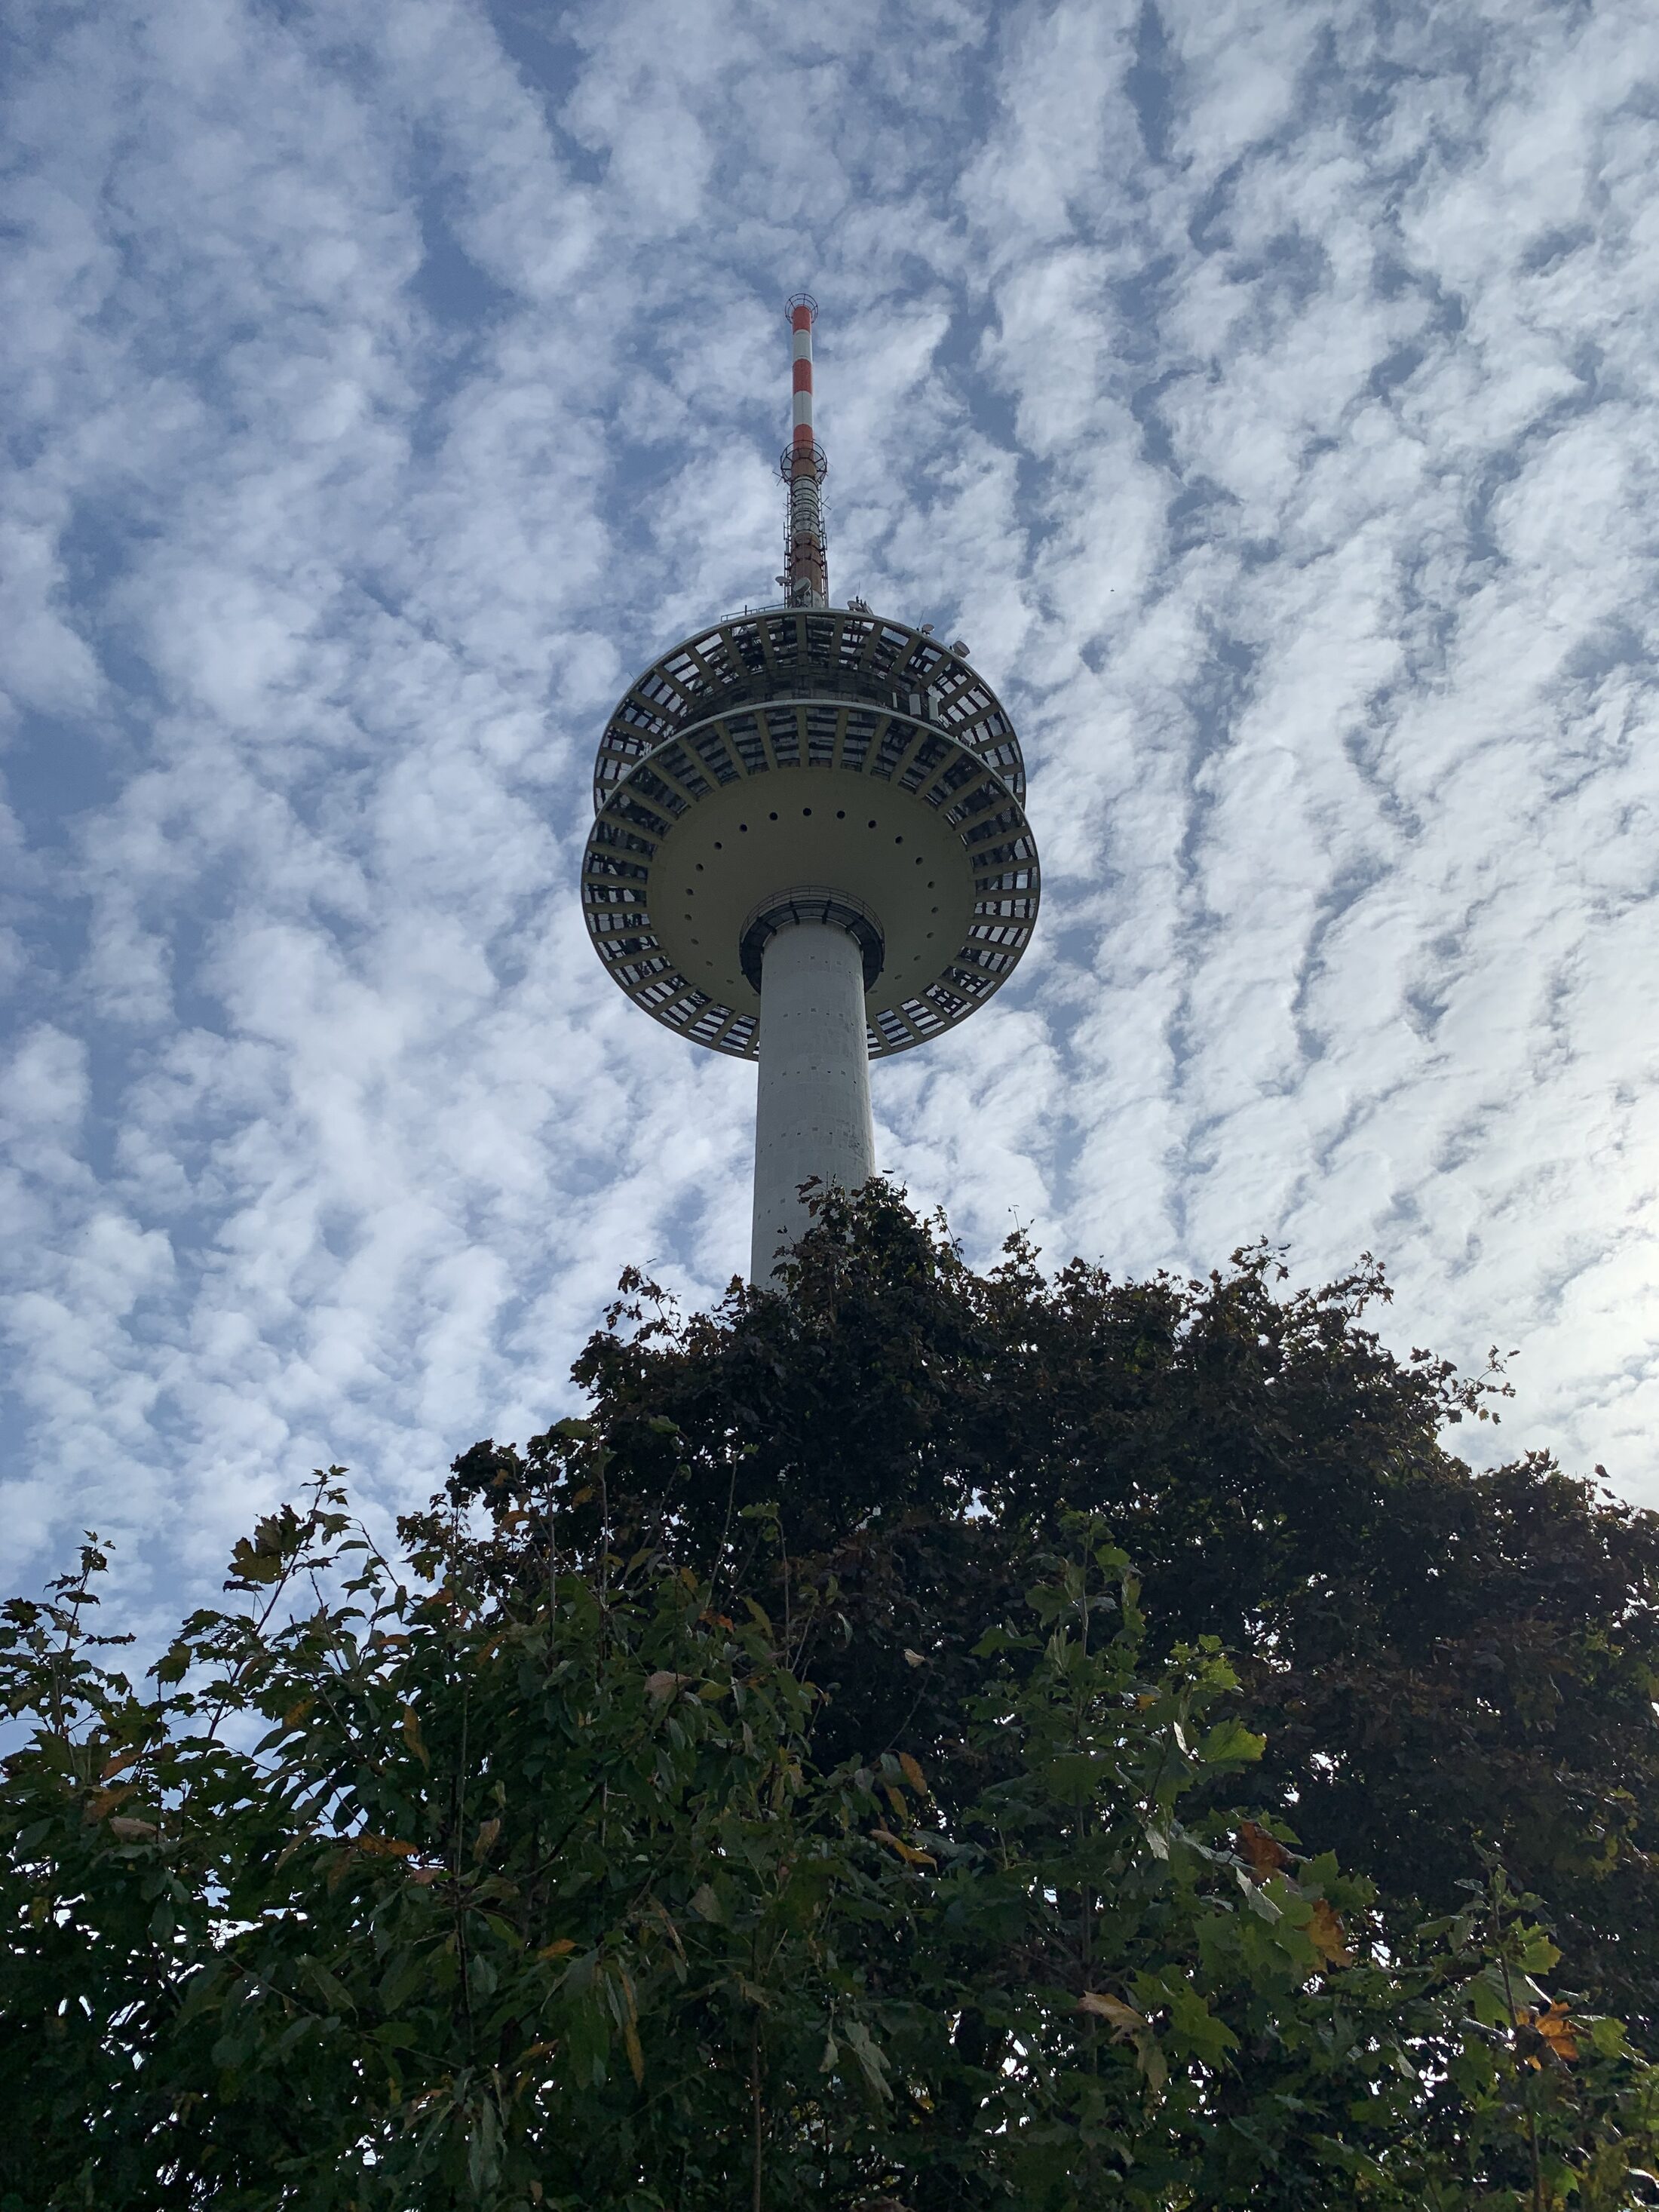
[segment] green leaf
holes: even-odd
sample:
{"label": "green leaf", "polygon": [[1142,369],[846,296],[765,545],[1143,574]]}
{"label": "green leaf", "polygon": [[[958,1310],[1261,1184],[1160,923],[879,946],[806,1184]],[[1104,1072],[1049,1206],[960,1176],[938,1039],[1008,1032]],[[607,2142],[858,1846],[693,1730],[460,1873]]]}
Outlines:
{"label": "green leaf", "polygon": [[1236,1767],[1259,1762],[1267,1747],[1267,1737],[1251,1731],[1235,1717],[1228,1717],[1212,1726],[1200,1741],[1196,1755],[1202,1764],[1217,1767]]}
{"label": "green leaf", "polygon": [[889,2069],[886,2061],[872,2042],[868,2029],[861,2021],[848,2018],[842,2022],[842,2039],[852,2052],[865,2085],[872,2097],[884,2101],[890,2094]]}
{"label": "green leaf", "polygon": [[1202,1996],[1189,1984],[1164,1976],[1158,1983],[1164,1996],[1170,2021],[1166,2039],[1179,2055],[1194,2057],[1210,2067],[1218,2067],[1228,2053],[1238,2048],[1237,2039],[1231,2030],[1211,2011]]}

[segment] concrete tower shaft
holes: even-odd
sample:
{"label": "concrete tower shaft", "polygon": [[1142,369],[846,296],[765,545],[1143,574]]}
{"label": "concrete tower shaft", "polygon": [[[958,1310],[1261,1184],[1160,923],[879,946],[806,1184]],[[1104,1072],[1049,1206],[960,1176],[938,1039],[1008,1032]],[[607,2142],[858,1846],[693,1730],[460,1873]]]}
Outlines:
{"label": "concrete tower shaft", "polygon": [[799,1188],[807,1177],[855,1191],[875,1170],[867,1054],[865,1048],[865,963],[858,941],[836,921],[801,918],[772,934],[763,954],[762,996],[765,1010],[757,1091],[750,1280],[765,1281],[779,1253],[799,1237],[811,1218]]}

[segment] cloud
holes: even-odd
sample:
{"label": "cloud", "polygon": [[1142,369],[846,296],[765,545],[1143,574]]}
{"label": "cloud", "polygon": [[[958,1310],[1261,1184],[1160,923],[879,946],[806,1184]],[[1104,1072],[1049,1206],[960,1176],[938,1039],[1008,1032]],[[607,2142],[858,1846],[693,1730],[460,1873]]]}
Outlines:
{"label": "cloud", "polygon": [[1366,12],[1343,4],[935,7],[813,15],[731,0],[542,12],[445,0],[309,18],[221,0],[167,0],[102,24],[27,10],[10,96],[3,365],[13,427],[0,518],[9,636],[0,738],[10,842],[1,955],[18,1007],[6,1089],[9,1575],[41,1572],[88,1523],[119,1536],[133,1589],[156,1607],[205,1581],[246,1517],[341,1459],[380,1515],[421,1497],[475,1434],[522,1435],[568,1404],[568,1362],[629,1259],[702,1301],[743,1261],[753,1075],[639,1018],[592,960],[574,899],[592,747],[611,698],[676,635],[770,589],[782,517],[769,471],[786,424],[781,295],[805,279],[822,298],[819,378],[837,586],[966,637],[1021,725],[1048,881],[1041,933],[1014,982],[973,1023],[874,1073],[879,1153],[984,1256],[1018,1217],[1053,1257],[1206,1268],[1258,1233],[1287,1242],[1303,1276],[1378,1251],[1400,1289],[1392,1327],[1477,1364],[1492,1340],[1524,1348],[1506,1443],[1540,1440],[1658,1496],[1654,947],[1654,123],[1640,94],[1659,35],[1638,9]]}

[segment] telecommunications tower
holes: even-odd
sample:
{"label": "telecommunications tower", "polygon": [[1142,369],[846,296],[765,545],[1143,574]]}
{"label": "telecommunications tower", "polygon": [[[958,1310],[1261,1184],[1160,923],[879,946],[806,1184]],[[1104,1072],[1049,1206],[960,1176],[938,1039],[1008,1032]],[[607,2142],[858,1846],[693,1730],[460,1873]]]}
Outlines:
{"label": "telecommunications tower", "polygon": [[763,1284],[808,1220],[799,1190],[810,1179],[855,1190],[875,1172],[867,1061],[913,1048],[967,1018],[1007,978],[1030,939],[1040,897],[1037,851],[1024,811],[1023,757],[1009,717],[958,641],[946,649],[922,629],[875,615],[860,599],[830,604],[821,497],[826,460],[812,434],[812,332],[817,304],[804,293],[791,300],[794,428],[780,466],[788,489],[784,600],[723,619],[665,653],[629,689],[605,726],[594,768],[595,822],[583,857],[582,894],[589,935],[616,982],[648,1014],[703,1047],[758,1062],[751,1280]]}

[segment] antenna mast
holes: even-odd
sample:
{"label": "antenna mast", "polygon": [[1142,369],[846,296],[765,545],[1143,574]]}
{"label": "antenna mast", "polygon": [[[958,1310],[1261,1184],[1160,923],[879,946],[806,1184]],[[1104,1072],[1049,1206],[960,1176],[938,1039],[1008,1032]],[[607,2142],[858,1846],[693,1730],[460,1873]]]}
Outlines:
{"label": "antenna mast", "polygon": [[802,291],[787,302],[793,337],[793,441],[781,457],[780,471],[788,488],[785,572],[779,579],[790,607],[822,608],[829,606],[826,546],[820,490],[827,469],[827,458],[814,441],[812,415],[813,373],[812,332],[817,305],[811,295]]}

